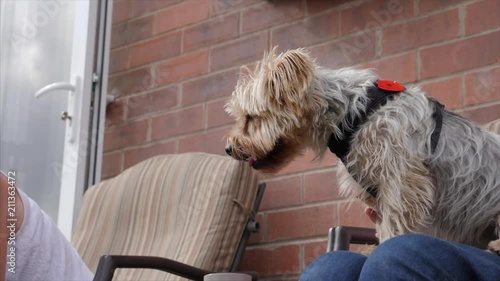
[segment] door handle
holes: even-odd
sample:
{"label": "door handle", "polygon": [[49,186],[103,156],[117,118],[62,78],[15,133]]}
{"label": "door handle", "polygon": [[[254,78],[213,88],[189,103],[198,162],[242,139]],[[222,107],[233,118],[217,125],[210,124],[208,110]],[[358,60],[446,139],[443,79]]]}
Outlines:
{"label": "door handle", "polygon": [[68,103],[67,108],[67,118],[65,118],[67,126],[66,131],[69,143],[73,143],[75,141],[75,137],[77,133],[77,125],[80,120],[77,120],[79,116],[79,104],[76,100],[81,100],[81,80],[79,76],[73,75],[71,78],[71,82],[58,82],[50,84],[42,88],[35,93],[34,97],[39,98],[51,92],[59,90],[65,90],[69,91]]}
{"label": "door handle", "polygon": [[75,91],[75,85],[65,82],[57,82],[48,85],[42,88],[35,93],[35,98],[39,98],[39,97],[48,93],[52,91],[61,90],[67,90],[73,92]]}

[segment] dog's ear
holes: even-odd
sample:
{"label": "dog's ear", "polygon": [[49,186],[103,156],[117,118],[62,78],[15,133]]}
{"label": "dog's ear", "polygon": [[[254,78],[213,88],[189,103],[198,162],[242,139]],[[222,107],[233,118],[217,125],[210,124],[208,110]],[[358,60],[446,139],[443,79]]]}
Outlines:
{"label": "dog's ear", "polygon": [[264,85],[267,96],[276,102],[280,105],[296,105],[302,103],[307,92],[311,85],[314,75],[315,65],[313,60],[304,49],[297,49],[288,51],[277,56],[272,53],[270,55],[270,60],[262,66],[268,68],[264,78]]}

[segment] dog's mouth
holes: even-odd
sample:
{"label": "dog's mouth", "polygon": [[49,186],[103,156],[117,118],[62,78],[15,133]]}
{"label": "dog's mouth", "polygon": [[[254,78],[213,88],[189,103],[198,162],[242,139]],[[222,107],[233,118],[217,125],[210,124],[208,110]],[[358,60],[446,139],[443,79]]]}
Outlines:
{"label": "dog's mouth", "polygon": [[280,158],[280,154],[285,145],[283,141],[280,138],[275,145],[272,150],[262,157],[258,158],[251,157],[247,157],[245,161],[249,162],[249,166],[257,170],[261,169],[273,164],[277,160]]}
{"label": "dog's mouth", "polygon": [[[262,160],[257,160],[256,158],[248,157],[242,161],[244,161],[248,162],[249,166],[253,168],[258,169],[255,166],[256,162],[258,168],[259,164]],[[265,159],[264,157],[263,159]]]}
{"label": "dog's mouth", "polygon": [[249,164],[249,166],[257,170],[259,170],[261,168],[266,166],[266,161],[267,157],[260,159],[249,158],[247,161]]}

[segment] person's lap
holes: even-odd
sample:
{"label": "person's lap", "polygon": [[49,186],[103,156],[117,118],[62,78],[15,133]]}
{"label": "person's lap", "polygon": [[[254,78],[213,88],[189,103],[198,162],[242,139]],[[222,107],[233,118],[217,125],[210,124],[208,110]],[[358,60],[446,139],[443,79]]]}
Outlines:
{"label": "person's lap", "polygon": [[500,280],[500,257],[477,248],[450,242],[423,235],[403,235],[388,240],[377,247],[369,257],[356,253],[343,251],[328,253],[318,258],[309,265],[301,276],[301,281],[354,280],[473,280],[484,281]]}

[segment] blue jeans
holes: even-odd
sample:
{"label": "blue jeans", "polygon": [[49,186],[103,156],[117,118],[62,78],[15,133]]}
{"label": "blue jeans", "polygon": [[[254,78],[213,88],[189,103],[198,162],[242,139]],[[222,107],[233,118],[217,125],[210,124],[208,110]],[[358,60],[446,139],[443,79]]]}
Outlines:
{"label": "blue jeans", "polygon": [[378,246],[369,257],[359,254],[345,251],[331,252],[319,257],[306,268],[299,281],[325,281],[368,280],[372,281],[383,280],[420,280],[439,281],[444,280],[485,281],[500,280],[500,257],[480,249],[456,243],[449,242],[428,236],[411,234],[399,236],[388,240]]}

